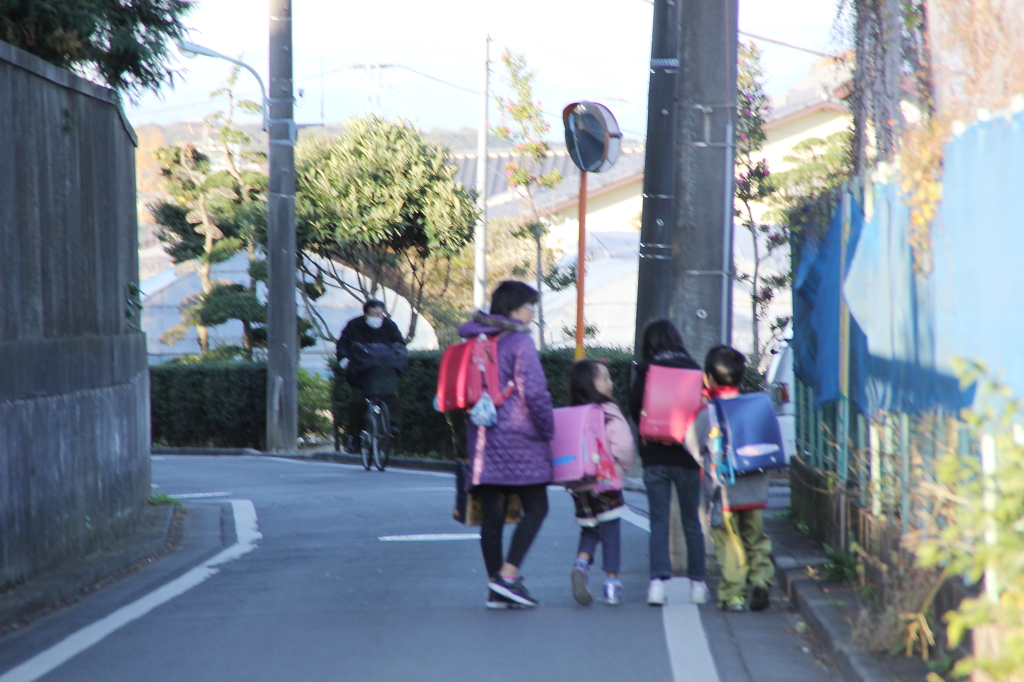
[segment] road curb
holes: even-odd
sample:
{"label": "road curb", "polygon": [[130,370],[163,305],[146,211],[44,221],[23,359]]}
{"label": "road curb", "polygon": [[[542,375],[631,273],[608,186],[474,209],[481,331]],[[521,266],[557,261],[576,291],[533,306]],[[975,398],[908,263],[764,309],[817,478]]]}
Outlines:
{"label": "road curb", "polygon": [[139,564],[162,554],[167,550],[177,517],[175,505],[148,506],[135,534],[111,547],[99,550],[77,560],[73,560],[0,595],[0,634],[13,630],[55,608],[74,601],[83,594]]}
{"label": "road curb", "polygon": [[[362,465],[361,456],[337,451],[322,451],[302,454],[288,453],[265,452],[247,448],[191,448],[151,448],[151,455],[233,456],[281,457],[303,461],[315,460],[337,463]],[[405,457],[390,457],[388,468],[434,471],[454,473],[457,465],[456,461]]]}
{"label": "road curb", "polygon": [[[394,468],[454,473],[457,465],[456,461],[400,457],[391,457],[388,464],[388,468]],[[334,451],[315,452],[307,456],[288,454],[282,456],[302,460],[313,460],[347,464],[355,464],[362,465],[362,456]]]}
{"label": "road curb", "polygon": [[772,559],[775,565],[780,585],[812,630],[814,638],[823,646],[845,680],[849,682],[890,682],[892,674],[884,668],[865,647],[854,639],[850,625],[839,609],[831,604],[827,596],[806,573],[806,566],[797,566],[795,560],[786,556],[777,556],[773,552]]}
{"label": "road curb", "polygon": [[189,447],[171,448],[153,447],[151,450],[151,455],[188,455],[211,456],[262,456],[271,455],[274,453],[266,453],[250,448],[205,448]]}

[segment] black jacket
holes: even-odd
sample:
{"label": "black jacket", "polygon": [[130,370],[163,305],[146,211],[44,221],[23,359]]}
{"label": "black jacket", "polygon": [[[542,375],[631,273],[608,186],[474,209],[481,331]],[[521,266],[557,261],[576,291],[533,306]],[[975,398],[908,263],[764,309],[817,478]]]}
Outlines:
{"label": "black jacket", "polygon": [[[385,318],[381,327],[377,329],[372,328],[366,323],[365,316],[360,316],[349,321],[342,332],[336,346],[336,357],[339,362],[346,357],[352,360],[352,345],[357,343],[362,344],[401,344],[404,350],[404,339],[396,323],[389,318]],[[347,380],[354,385],[360,385],[359,376],[352,370],[356,368],[351,365],[347,373]]]}
{"label": "black jacket", "polygon": [[[635,424],[639,425],[646,383],[647,370],[651,364],[670,367],[701,370],[700,366],[685,353],[661,353],[649,362],[639,362],[634,365],[635,376],[631,386],[629,397],[629,410]],[[641,438],[638,449],[643,466],[660,465],[673,465],[691,469],[699,468],[697,461],[682,445],[672,445],[655,442],[645,443]]]}

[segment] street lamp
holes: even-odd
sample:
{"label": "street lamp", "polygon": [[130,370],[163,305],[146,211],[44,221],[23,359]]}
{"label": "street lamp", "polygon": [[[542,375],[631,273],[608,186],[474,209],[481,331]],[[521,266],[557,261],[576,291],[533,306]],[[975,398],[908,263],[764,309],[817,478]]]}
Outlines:
{"label": "street lamp", "polygon": [[186,41],[177,41],[177,47],[180,53],[184,58],[193,59],[199,55],[222,59],[235,64],[249,71],[256,79],[259,84],[261,91],[261,109],[263,122],[262,129],[267,131],[267,104],[266,89],[262,80],[258,72],[249,65],[241,61],[217,52],[209,48]]}
{"label": "street lamp", "polygon": [[267,401],[265,450],[273,452],[295,452],[298,434],[297,376],[299,347],[295,293],[296,238],[294,212],[295,177],[294,166],[294,146],[297,127],[293,121],[291,12],[289,0],[270,0],[270,55],[269,72],[272,96],[269,100],[262,79],[253,68],[241,61],[187,41],[178,41],[177,46],[183,57],[190,58],[200,55],[226,60],[248,70],[259,82],[262,95],[263,130],[269,135],[268,174],[267,262],[268,266],[267,296]]}

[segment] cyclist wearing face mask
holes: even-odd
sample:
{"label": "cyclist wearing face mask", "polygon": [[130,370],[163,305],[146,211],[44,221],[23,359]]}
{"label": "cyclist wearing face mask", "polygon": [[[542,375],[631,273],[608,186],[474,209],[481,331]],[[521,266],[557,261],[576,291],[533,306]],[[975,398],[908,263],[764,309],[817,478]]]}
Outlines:
{"label": "cyclist wearing face mask", "polygon": [[[386,316],[386,307],[382,301],[370,299],[363,306],[363,315],[348,322],[337,343],[336,356],[341,368],[346,370],[346,379],[353,386],[346,429],[351,438],[350,451],[359,451],[359,435],[363,429],[363,417],[366,407],[366,389],[374,390],[367,383],[380,376],[377,370],[390,368],[396,372],[403,370],[405,365],[405,348],[404,339],[396,323]],[[391,408],[393,432],[394,424],[393,395],[383,395]]]}

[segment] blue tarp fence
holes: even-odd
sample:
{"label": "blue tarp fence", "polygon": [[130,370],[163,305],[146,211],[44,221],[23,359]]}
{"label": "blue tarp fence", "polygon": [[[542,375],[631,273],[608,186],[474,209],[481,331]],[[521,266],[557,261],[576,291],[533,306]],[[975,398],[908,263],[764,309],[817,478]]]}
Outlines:
{"label": "blue tarp fence", "polygon": [[1018,205],[1024,190],[1024,111],[1008,117],[976,123],[946,144],[943,174],[943,196],[931,234],[932,269],[926,276],[915,273],[909,234],[909,212],[896,180],[876,183],[867,194],[868,216],[852,196],[845,268],[841,268],[843,219],[841,206],[821,238],[799,244],[793,290],[795,371],[814,392],[814,409],[839,399],[840,353],[840,291],[845,298],[850,311],[850,397],[861,413],[870,418],[881,411],[914,414],[938,410],[952,415],[973,401],[973,390],[961,391],[954,369],[955,359],[980,361],[1019,396],[1024,396],[1024,306],[1019,302],[1024,290],[1024,219]]}

